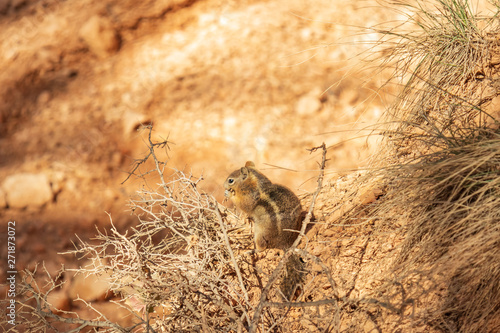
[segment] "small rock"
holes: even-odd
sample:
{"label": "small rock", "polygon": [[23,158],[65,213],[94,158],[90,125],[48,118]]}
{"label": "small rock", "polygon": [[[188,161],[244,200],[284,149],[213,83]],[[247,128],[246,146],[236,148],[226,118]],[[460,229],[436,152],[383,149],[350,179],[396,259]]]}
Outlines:
{"label": "small rock", "polygon": [[310,265],[310,271],[313,272],[323,272],[323,267],[320,265],[314,262],[313,261]]}
{"label": "small rock", "polygon": [[305,116],[312,115],[317,112],[321,109],[322,104],[316,92],[312,92],[310,93],[305,95],[300,98],[297,103],[295,109],[296,113],[302,116]]}
{"label": "small rock", "polygon": [[[12,48],[13,49],[9,49],[3,50],[4,56],[5,61],[13,61],[18,57],[20,53],[18,49]],[[3,0],[0,0],[1,1]]]}
{"label": "small rock", "polygon": [[162,318],[166,317],[170,315],[175,311],[174,307],[170,304],[162,304],[160,305],[155,307],[153,313],[157,316],[161,318]]}
{"label": "small rock", "polygon": [[323,244],[315,244],[313,247],[312,245],[309,252],[313,255],[318,256],[319,256],[324,253],[325,253],[326,250],[326,246]]}
{"label": "small rock", "polygon": [[53,70],[60,61],[61,57],[61,50],[55,47],[51,46],[46,46],[37,50],[36,59],[36,65],[37,69],[41,69],[47,72]]}
{"label": "small rock", "polygon": [[77,76],[78,76],[78,70],[74,68],[64,68],[60,70],[60,73],[62,77],[73,78]]}
{"label": "small rock", "polygon": [[66,290],[62,289],[58,289],[51,292],[47,295],[47,302],[49,306],[51,311],[55,313],[59,313],[63,311],[68,311],[72,308],[71,307],[70,301],[66,293]]}
{"label": "small rock", "polygon": [[381,189],[377,188],[372,188],[374,189],[365,189],[361,194],[359,198],[361,204],[363,205],[367,205],[376,201],[383,193]]}
{"label": "small rock", "polygon": [[[71,281],[68,291],[68,295],[71,300],[74,300],[80,298],[88,302],[98,300],[102,300],[106,298],[110,289],[109,276],[106,274],[97,275],[97,274],[81,272],[81,273],[75,275]],[[91,270],[94,266],[90,260],[83,265],[84,270]]]}
{"label": "small rock", "polygon": [[500,54],[496,53],[492,53],[490,57],[491,57],[490,60],[490,65],[494,66],[500,64]]}
{"label": "small rock", "polygon": [[39,95],[37,99],[37,103],[40,105],[44,105],[49,102],[51,95],[50,97],[50,92],[46,91],[42,91]]}
{"label": "small rock", "polygon": [[92,52],[101,58],[105,58],[115,53],[120,48],[120,39],[118,34],[114,28],[112,22],[107,18],[96,15],[94,15],[83,25],[79,32],[79,36],[83,39],[88,46],[91,52]]}
{"label": "small rock", "polygon": [[52,200],[53,194],[47,176],[43,174],[38,174],[22,173],[20,174],[15,174],[7,177],[4,181],[2,187],[5,194],[5,199],[10,208],[38,208]]}
{"label": "small rock", "polygon": [[496,120],[500,120],[500,95],[495,97],[494,97],[486,108],[486,112]]}
{"label": "small rock", "polygon": [[130,111],[125,111],[122,117],[122,121],[124,133],[123,133],[125,137],[136,134],[137,129],[142,125],[147,125],[151,124],[151,120],[145,115],[141,113]]}
{"label": "small rock", "polygon": [[378,332],[379,330],[379,326],[372,320],[367,320],[362,324],[363,330],[363,332]]}
{"label": "small rock", "polygon": [[325,237],[332,237],[338,234],[339,233],[335,230],[331,229],[327,229],[323,231],[322,234]]}

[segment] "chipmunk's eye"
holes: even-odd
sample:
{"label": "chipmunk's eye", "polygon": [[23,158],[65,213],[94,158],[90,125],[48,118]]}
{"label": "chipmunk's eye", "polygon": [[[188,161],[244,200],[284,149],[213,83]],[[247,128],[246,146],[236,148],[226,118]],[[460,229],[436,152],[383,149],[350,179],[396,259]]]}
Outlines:
{"label": "chipmunk's eye", "polygon": [[233,178],[229,178],[228,180],[228,184],[231,185],[234,183],[234,179]]}

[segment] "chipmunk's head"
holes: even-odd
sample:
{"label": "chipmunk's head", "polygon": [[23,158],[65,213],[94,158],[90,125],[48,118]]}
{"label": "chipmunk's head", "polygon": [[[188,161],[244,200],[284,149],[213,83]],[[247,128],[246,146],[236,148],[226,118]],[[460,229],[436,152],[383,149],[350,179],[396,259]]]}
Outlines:
{"label": "chipmunk's head", "polygon": [[229,198],[234,202],[235,198],[241,186],[248,178],[250,174],[249,168],[254,168],[255,164],[249,160],[245,165],[245,166],[239,169],[234,171],[229,175],[224,183],[225,193],[225,197]]}

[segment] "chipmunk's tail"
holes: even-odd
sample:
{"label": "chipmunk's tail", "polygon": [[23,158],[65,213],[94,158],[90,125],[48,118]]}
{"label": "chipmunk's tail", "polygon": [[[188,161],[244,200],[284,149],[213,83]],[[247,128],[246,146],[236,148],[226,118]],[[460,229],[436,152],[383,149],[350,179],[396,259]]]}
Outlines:
{"label": "chipmunk's tail", "polygon": [[291,301],[297,297],[299,291],[304,287],[302,286],[306,272],[305,269],[305,264],[298,254],[294,253],[288,258],[285,267],[286,267],[284,275],[280,285],[280,289],[284,296],[290,301]]}

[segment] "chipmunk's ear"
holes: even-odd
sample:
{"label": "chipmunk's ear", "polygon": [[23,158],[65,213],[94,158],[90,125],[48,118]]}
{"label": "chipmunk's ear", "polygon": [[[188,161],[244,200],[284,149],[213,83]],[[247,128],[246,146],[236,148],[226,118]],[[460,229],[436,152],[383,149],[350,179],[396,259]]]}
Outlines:
{"label": "chipmunk's ear", "polygon": [[245,165],[245,167],[255,167],[255,164],[251,161],[247,161]]}
{"label": "chipmunk's ear", "polygon": [[248,171],[247,167],[242,167],[240,170],[241,175],[243,180],[246,180],[244,179],[248,178],[249,173],[249,169]]}

